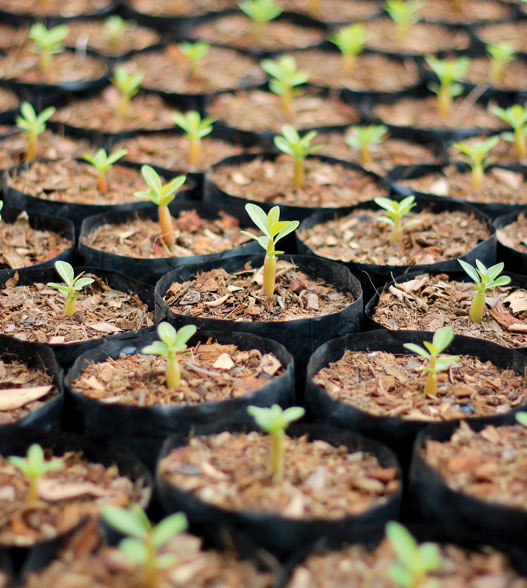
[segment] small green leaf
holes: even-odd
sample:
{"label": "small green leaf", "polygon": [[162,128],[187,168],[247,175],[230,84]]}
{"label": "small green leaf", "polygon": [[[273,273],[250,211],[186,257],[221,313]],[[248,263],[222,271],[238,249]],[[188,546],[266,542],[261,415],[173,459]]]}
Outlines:
{"label": "small green leaf", "polygon": [[480,282],[480,278],[475,268],[466,262],[461,259],[457,259],[459,263],[463,269],[476,284]]}
{"label": "small green leaf", "polygon": [[154,528],[152,536],[154,546],[158,549],[162,547],[166,542],[176,535],[187,530],[188,526],[187,518],[184,513],[180,512],[169,516],[164,519]]}
{"label": "small green leaf", "polygon": [[161,341],[154,341],[153,343],[144,347],[141,351],[141,353],[151,355],[158,355],[166,357],[168,356],[169,349],[166,344]]}
{"label": "small green leaf", "polygon": [[453,339],[454,335],[453,329],[449,326],[444,326],[446,327],[441,328],[434,333],[433,339],[433,343],[436,347],[439,353],[443,352]]}
{"label": "small green leaf", "polygon": [[149,531],[139,516],[129,510],[118,507],[107,507],[102,514],[103,518],[113,527],[124,534],[140,539],[144,539],[147,535]]}
{"label": "small green leaf", "polygon": [[59,260],[60,261],[56,261],[54,265],[56,270],[59,275],[68,286],[71,286],[74,280],[74,271],[72,266],[67,262]]}
{"label": "small green leaf", "polygon": [[151,166],[147,165],[143,165],[141,168],[141,173],[144,179],[147,184],[152,190],[158,194],[162,191],[162,184],[159,176],[155,170]]}
{"label": "small green leaf", "polygon": [[120,541],[119,548],[128,558],[137,563],[143,565],[145,564],[148,558],[147,548],[139,539],[128,537]]}
{"label": "small green leaf", "polygon": [[523,426],[527,427],[527,412],[519,412],[515,414],[515,419],[516,417],[517,422]]}
{"label": "small green leaf", "polygon": [[177,332],[175,342],[175,346],[181,347],[181,351],[186,348],[186,344],[191,337],[197,332],[197,328],[194,324],[190,324],[181,327]]}
{"label": "small green leaf", "polygon": [[404,343],[403,346],[407,349],[426,358],[430,358],[430,355],[426,350],[419,346],[415,344],[411,343]]}
{"label": "small green leaf", "polygon": [[254,223],[265,235],[270,236],[269,232],[269,228],[267,222],[267,216],[261,207],[251,203],[246,203],[245,208],[246,212]]}

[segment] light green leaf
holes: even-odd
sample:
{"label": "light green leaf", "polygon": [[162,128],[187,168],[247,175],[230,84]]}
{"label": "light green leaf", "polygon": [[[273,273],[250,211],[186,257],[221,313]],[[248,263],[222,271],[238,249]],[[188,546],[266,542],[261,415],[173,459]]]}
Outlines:
{"label": "light green leaf", "polygon": [[187,530],[188,526],[187,518],[184,513],[180,512],[169,516],[164,519],[154,528],[152,537],[154,545],[157,549],[161,548],[166,542],[176,535]]}
{"label": "light green leaf", "polygon": [[133,538],[129,537],[122,540],[119,545],[119,549],[130,559],[142,565],[147,561],[148,556],[146,547],[140,540]]}
{"label": "light green leaf", "polygon": [[452,327],[446,326],[434,332],[433,343],[438,350],[438,353],[441,353],[451,342],[453,340],[454,334]]}
{"label": "light green leaf", "polygon": [[169,350],[166,344],[161,341],[156,341],[151,344],[144,347],[141,351],[141,353],[145,354],[158,355],[162,356],[167,357]]}
{"label": "light green leaf", "polygon": [[102,513],[103,518],[113,527],[124,534],[141,539],[143,539],[148,535],[148,530],[143,523],[143,522],[137,515],[126,509],[118,507],[107,507]]}
{"label": "light green leaf", "polygon": [[67,285],[72,285],[74,278],[74,271],[72,266],[67,262],[59,260],[60,261],[56,261],[54,265],[57,272]]}
{"label": "light green leaf", "polygon": [[407,349],[426,358],[429,358],[430,356],[425,349],[413,343],[406,343],[402,345]]}

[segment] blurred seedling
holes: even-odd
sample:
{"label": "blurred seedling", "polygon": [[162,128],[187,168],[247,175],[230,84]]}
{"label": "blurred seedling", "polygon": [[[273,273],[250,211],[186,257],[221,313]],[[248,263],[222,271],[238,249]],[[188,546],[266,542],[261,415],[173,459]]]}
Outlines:
{"label": "blurred seedling", "polygon": [[276,277],[276,256],[285,252],[275,250],[276,243],[288,234],[296,230],[299,225],[299,221],[279,221],[280,211],[279,206],[275,206],[266,214],[262,208],[252,203],[247,203],[245,207],[247,214],[264,235],[258,236],[246,231],[240,231],[251,239],[255,239],[266,252],[264,260],[263,275],[263,287],[266,297],[273,297]]}
{"label": "blurred seedling", "polygon": [[507,64],[515,58],[515,50],[510,46],[506,44],[487,44],[485,48],[490,60],[489,78],[491,83],[498,84],[502,81],[504,73],[504,69]]}
{"label": "blurred seedling", "polygon": [[345,74],[351,74],[355,68],[356,56],[362,52],[367,38],[367,34],[365,28],[362,24],[356,23],[341,28],[333,35],[328,39],[338,47],[342,55],[342,68]]}
{"label": "blurred seedling", "polygon": [[159,340],[143,348],[141,353],[153,355],[159,355],[167,358],[165,371],[167,388],[172,391],[177,389],[180,384],[180,371],[179,358],[186,349],[188,340],[196,333],[197,329],[195,325],[186,325],[177,330],[173,326],[166,322],[161,322],[157,328]]}
{"label": "blurred seedling", "polygon": [[176,554],[162,553],[163,548],[174,536],[187,530],[188,524],[185,514],[181,512],[173,514],[163,519],[156,525],[152,524],[145,513],[137,504],[133,504],[129,509],[118,507],[107,507],[102,514],[105,521],[118,531],[127,536],[119,542],[119,548],[128,558],[140,566],[142,570],[142,580],[141,585],[145,588],[159,588],[163,585],[160,576],[161,571],[176,564],[180,560]]}
{"label": "blurred seedling", "polygon": [[16,467],[21,470],[27,481],[29,486],[26,496],[26,502],[28,506],[32,506],[38,501],[39,495],[39,482],[44,474],[50,471],[59,469],[64,466],[62,459],[56,458],[46,461],[42,447],[37,444],[32,444],[27,451],[25,458],[14,456],[8,457],[8,461]]}
{"label": "blurred seedling", "polygon": [[83,277],[84,271],[75,277],[73,267],[67,262],[58,260],[54,265],[56,271],[62,279],[64,283],[57,283],[53,282],[47,283],[47,286],[53,287],[66,296],[66,300],[64,309],[64,313],[68,316],[72,316],[75,312],[75,300],[82,297],[76,293],[79,292],[85,287],[95,281],[91,278]]}
{"label": "blurred seedling", "polygon": [[[3,201],[0,201],[0,212],[3,208]],[[1,214],[0,216],[0,222],[2,219]]]}
{"label": "blurred seedling", "polygon": [[521,159],[527,157],[527,108],[517,104],[507,108],[495,107],[491,109],[492,114],[509,124],[512,128],[513,132],[502,133],[501,136],[505,141],[513,143],[517,156]]}
{"label": "blurred seedling", "polygon": [[177,112],[174,116],[174,121],[184,132],[189,141],[188,162],[191,166],[198,165],[201,158],[201,139],[208,135],[212,132],[215,119],[210,117],[206,117],[202,119],[198,111],[189,111],[183,114]]}
{"label": "blurred seedling", "polygon": [[371,151],[373,146],[382,144],[388,137],[388,128],[383,125],[370,125],[368,126],[356,126],[350,127],[349,132],[346,136],[345,140],[347,145],[354,151],[359,151],[360,155],[360,161],[362,165],[367,166],[371,165],[372,161]]}
{"label": "blurred seedling", "polygon": [[411,26],[419,22],[420,18],[419,13],[423,2],[416,0],[387,0],[385,7],[386,11],[394,22],[396,29],[396,37],[399,43],[403,43],[407,37],[410,30]]}
{"label": "blurred seedling", "polygon": [[137,26],[136,21],[126,20],[117,15],[111,15],[104,21],[104,27],[109,39],[110,45],[113,51],[118,51],[121,46],[125,34],[134,30]]}
{"label": "blurred seedling", "polygon": [[265,33],[265,27],[267,23],[277,18],[282,12],[282,8],[277,4],[276,0],[244,0],[236,4],[248,17],[251,20],[253,29],[253,41],[256,46],[260,45]]}
{"label": "blurred seedling", "polygon": [[292,114],[292,106],[293,98],[301,94],[301,93],[296,87],[306,83],[310,77],[304,72],[298,71],[296,61],[292,56],[284,55],[277,60],[265,59],[260,62],[260,67],[272,78],[269,82],[269,87],[271,91],[281,97],[283,113],[289,119]]}
{"label": "blurred seedling", "polygon": [[132,72],[122,65],[115,68],[113,77],[111,79],[112,84],[116,89],[119,95],[118,109],[117,112],[119,120],[124,120],[128,112],[131,100],[138,92],[144,76],[139,72]]}
{"label": "blurred seedling", "polygon": [[504,270],[504,263],[501,262],[488,268],[478,259],[475,260],[475,267],[460,259],[458,259],[459,264],[474,282],[473,287],[476,291],[471,303],[469,314],[471,321],[475,323],[480,323],[484,314],[485,308],[485,292],[493,288],[509,284],[511,280],[509,276],[502,276],[498,275]]}
{"label": "blurred seedling", "polygon": [[283,479],[284,469],[285,437],[285,429],[293,422],[303,417],[305,413],[304,407],[290,407],[284,410],[278,404],[273,404],[270,408],[266,408],[253,406],[249,406],[247,410],[260,428],[271,436],[270,471],[273,481],[279,482]]}
{"label": "blurred seedling", "polygon": [[429,574],[440,569],[443,563],[438,546],[432,543],[425,543],[418,545],[415,539],[405,527],[399,523],[391,521],[386,526],[386,535],[398,558],[397,562],[392,565],[389,571],[391,580],[398,586],[402,588],[439,588],[439,582],[429,580]]}
{"label": "blurred seedling", "polygon": [[424,348],[414,343],[405,343],[403,347],[423,357],[429,361],[428,366],[423,369],[427,376],[424,392],[429,396],[436,396],[437,392],[437,374],[450,368],[452,364],[460,358],[457,356],[439,356],[448,346],[451,342],[454,336],[454,332],[450,326],[445,326],[434,333],[432,342],[423,341]]}
{"label": "blurred seedling", "polygon": [[520,424],[525,427],[527,427],[527,412],[521,411],[523,412],[517,412],[515,415],[516,421]]}
{"label": "blurred seedling", "polygon": [[83,154],[83,158],[95,168],[98,174],[97,187],[99,191],[104,192],[108,191],[107,173],[116,162],[127,154],[127,150],[122,148],[108,155],[105,150],[101,148],[96,151],[94,155],[87,154]]}
{"label": "blurred seedling", "polygon": [[154,169],[148,165],[142,165],[141,170],[142,175],[150,191],[141,191],[135,192],[135,196],[140,198],[149,200],[158,206],[158,215],[161,232],[161,239],[167,248],[172,249],[174,245],[174,235],[172,218],[168,206],[174,198],[177,192],[184,184],[186,180],[186,176],[182,175],[175,178],[163,186],[160,177]]}
{"label": "blurred seedling", "polygon": [[282,130],[282,135],[278,135],[274,137],[274,144],[279,150],[293,158],[293,185],[295,189],[300,189],[304,183],[304,161],[307,156],[319,150],[322,146],[321,144],[315,145],[310,144],[317,135],[316,131],[311,131],[301,137],[296,129],[289,125],[283,125]]}
{"label": "blurred seedling", "polygon": [[42,23],[35,23],[29,28],[28,37],[34,42],[33,52],[39,55],[39,71],[45,77],[52,69],[52,56],[63,52],[64,50],[62,43],[69,33],[69,28],[64,24],[53,27],[49,29],[45,27]]}
{"label": "blurred seedling", "polygon": [[425,61],[435,74],[439,80],[439,84],[431,83],[429,89],[437,95],[437,106],[439,118],[444,122],[448,122],[451,112],[453,99],[461,95],[463,91],[463,85],[457,81],[465,74],[469,67],[471,60],[465,55],[454,60],[440,59],[432,57],[426,57]]}
{"label": "blurred seedling", "polygon": [[413,219],[403,223],[403,218],[415,205],[415,197],[411,195],[399,201],[383,197],[374,198],[374,202],[386,211],[385,215],[379,219],[392,227],[390,240],[393,246],[402,244],[404,231],[412,226],[418,225],[420,219]]}
{"label": "blurred seedling", "polygon": [[210,45],[205,42],[199,41],[194,43],[186,42],[180,43],[178,46],[180,53],[185,56],[188,61],[189,67],[189,79],[194,79],[198,77],[200,65],[203,59],[210,49]]}
{"label": "blurred seedling", "polygon": [[43,110],[37,115],[32,105],[28,102],[23,102],[20,107],[21,113],[16,119],[16,126],[22,130],[23,134],[27,139],[27,145],[25,155],[25,161],[30,162],[36,158],[38,151],[38,136],[42,134],[46,128],[46,123],[56,111],[55,107],[51,106]]}
{"label": "blurred seedling", "polygon": [[465,156],[464,160],[471,168],[471,185],[473,190],[479,190],[483,187],[485,169],[494,161],[488,155],[491,150],[499,143],[499,136],[493,136],[483,140],[471,144],[468,142],[458,142],[451,145]]}

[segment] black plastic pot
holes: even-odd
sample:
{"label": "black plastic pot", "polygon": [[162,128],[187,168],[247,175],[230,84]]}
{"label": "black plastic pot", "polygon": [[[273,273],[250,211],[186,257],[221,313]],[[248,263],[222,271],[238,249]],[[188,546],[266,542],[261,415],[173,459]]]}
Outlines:
{"label": "black plastic pot", "polygon": [[[512,271],[521,274],[527,274],[527,253],[522,252],[505,245],[497,238],[497,260],[505,262],[505,267],[508,271]],[[499,217],[494,220],[494,224],[498,231],[502,228],[516,221],[519,216],[527,213],[527,206],[523,206],[516,211]]]}

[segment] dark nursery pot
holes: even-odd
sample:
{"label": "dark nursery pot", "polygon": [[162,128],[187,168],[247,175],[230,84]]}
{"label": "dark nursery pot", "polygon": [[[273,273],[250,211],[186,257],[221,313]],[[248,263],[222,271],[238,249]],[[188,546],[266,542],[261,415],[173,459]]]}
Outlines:
{"label": "dark nursery pot", "polygon": [[497,260],[505,263],[505,268],[509,271],[513,271],[520,274],[527,274],[527,252],[520,250],[515,247],[511,237],[521,237],[521,230],[513,231],[511,235],[506,234],[512,230],[508,227],[514,223],[518,223],[520,228],[524,224],[524,220],[527,212],[527,206],[524,206],[517,211],[499,217],[494,220],[494,224],[497,229]]}

